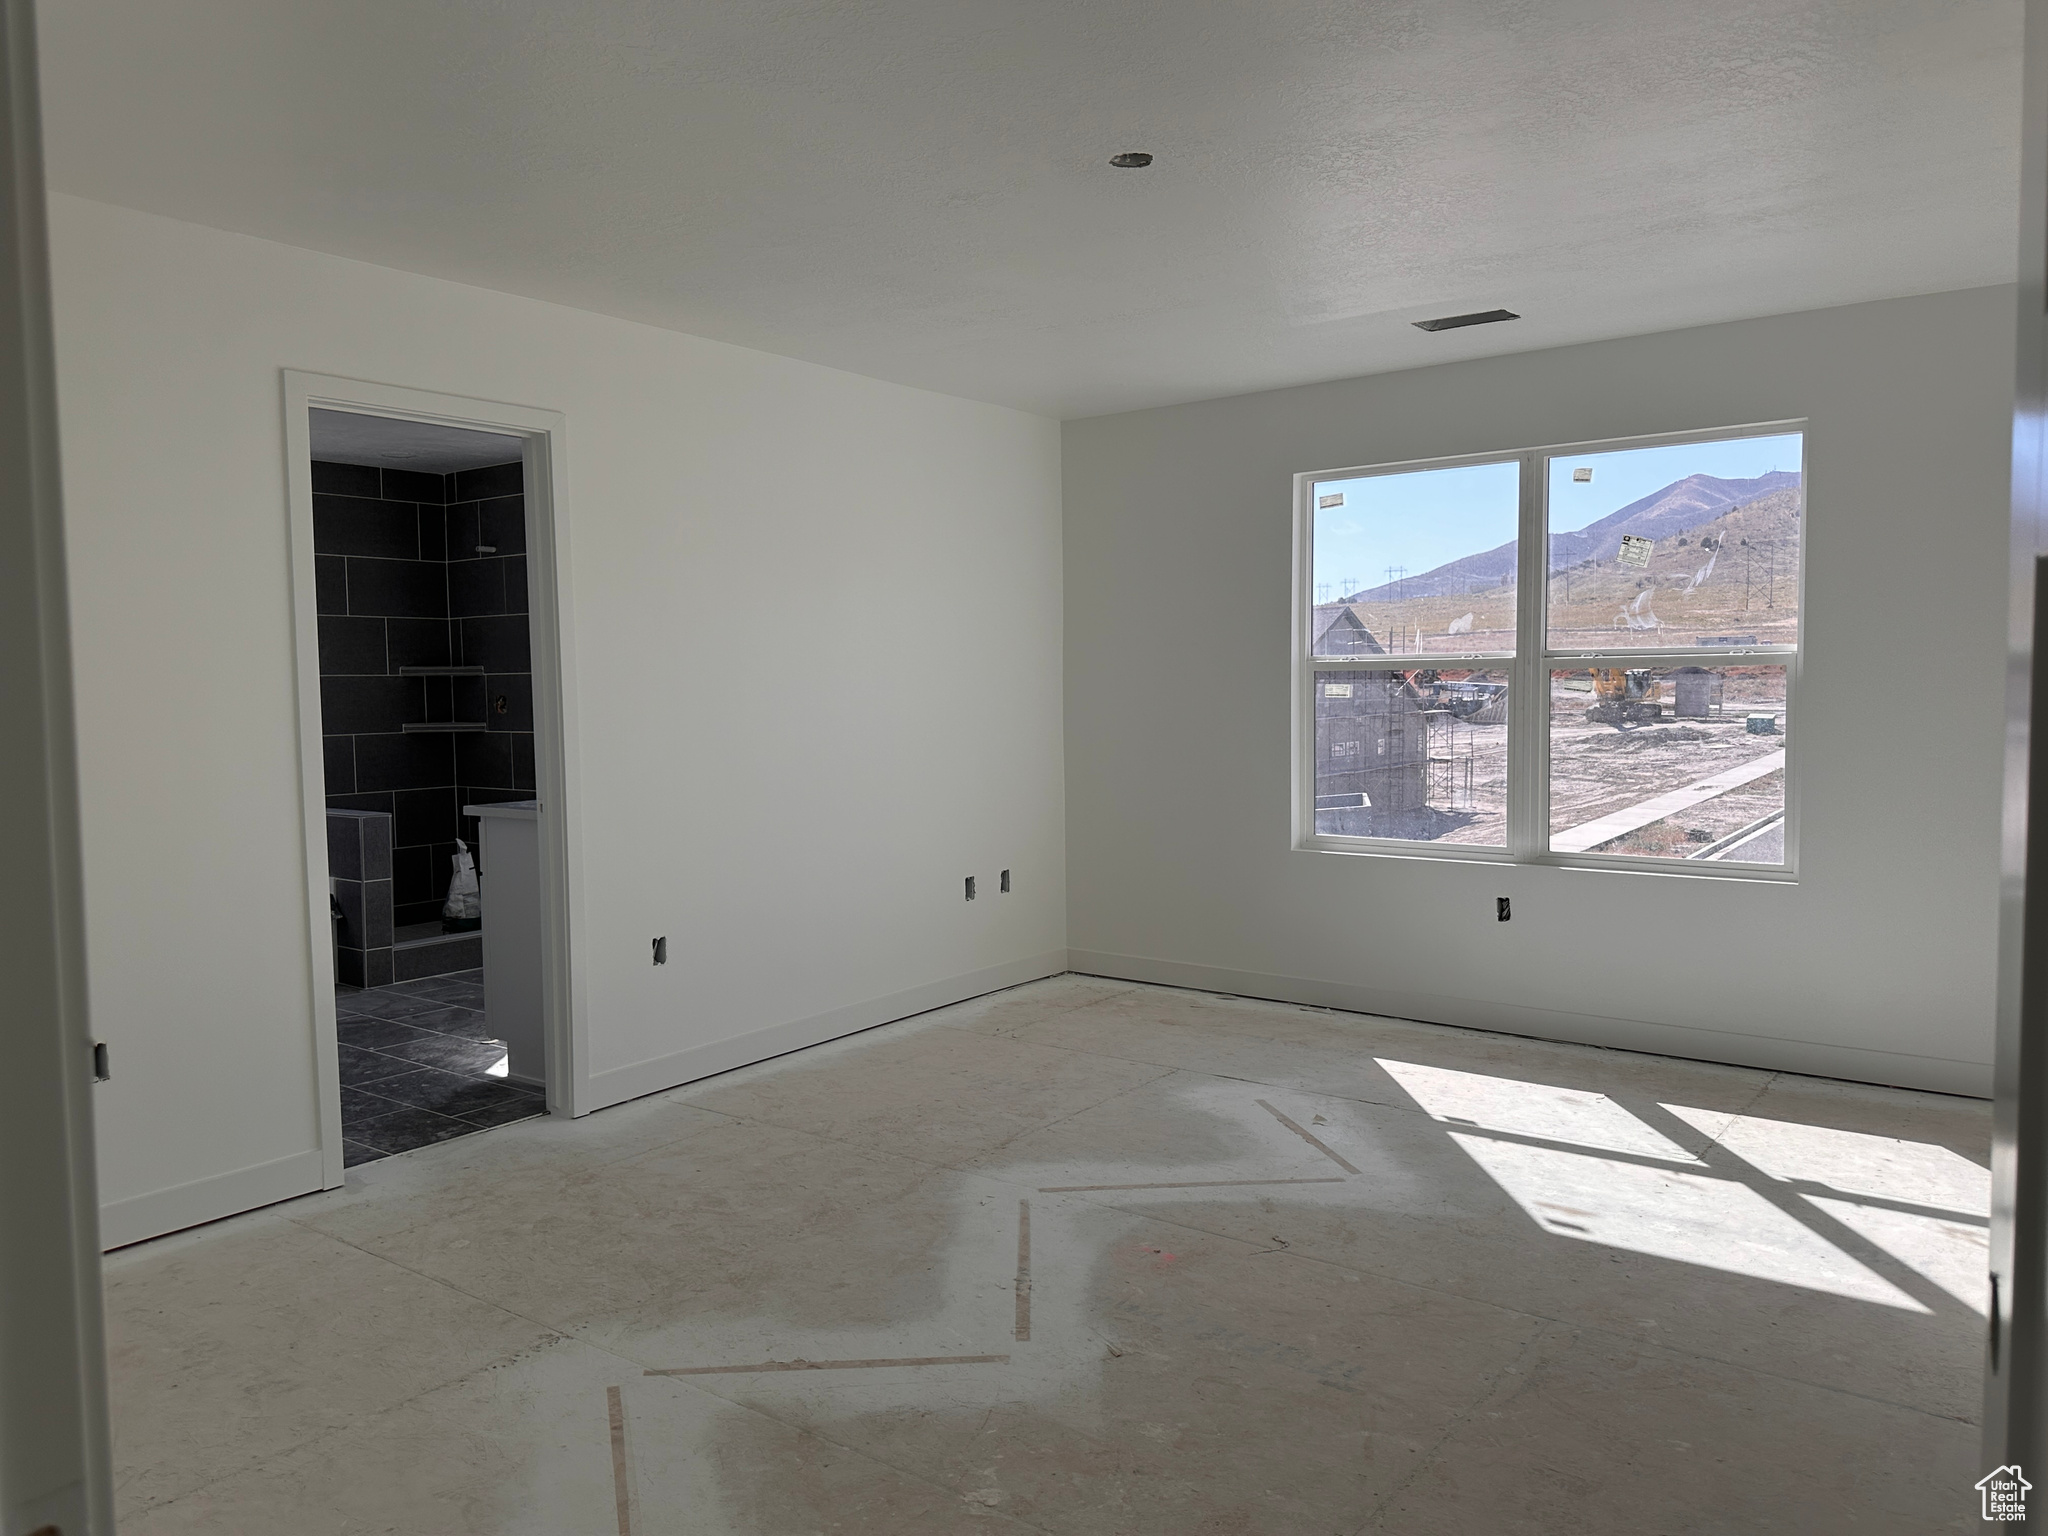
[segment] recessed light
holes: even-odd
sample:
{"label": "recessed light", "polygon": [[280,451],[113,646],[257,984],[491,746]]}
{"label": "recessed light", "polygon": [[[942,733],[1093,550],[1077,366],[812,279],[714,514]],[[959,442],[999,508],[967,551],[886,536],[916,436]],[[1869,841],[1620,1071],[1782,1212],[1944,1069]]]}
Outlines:
{"label": "recessed light", "polygon": [[1418,328],[1432,332],[1519,319],[1520,315],[1503,309],[1485,311],[1411,322]]}
{"label": "recessed light", "polygon": [[1145,152],[1121,152],[1110,157],[1110,165],[1119,168],[1141,168],[1149,166],[1153,161],[1153,155]]}

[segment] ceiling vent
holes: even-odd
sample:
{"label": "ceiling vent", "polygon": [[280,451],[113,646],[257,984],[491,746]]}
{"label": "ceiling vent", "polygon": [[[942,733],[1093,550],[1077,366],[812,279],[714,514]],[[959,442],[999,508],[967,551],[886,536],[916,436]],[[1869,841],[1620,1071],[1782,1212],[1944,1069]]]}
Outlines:
{"label": "ceiling vent", "polygon": [[1433,332],[1520,319],[1519,315],[1504,309],[1496,309],[1487,311],[1422,320],[1412,322],[1418,329]]}

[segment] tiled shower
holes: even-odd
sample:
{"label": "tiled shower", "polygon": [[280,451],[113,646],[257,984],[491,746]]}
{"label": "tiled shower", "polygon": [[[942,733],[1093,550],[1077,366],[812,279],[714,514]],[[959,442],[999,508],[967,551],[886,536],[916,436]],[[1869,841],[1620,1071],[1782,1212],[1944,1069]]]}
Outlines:
{"label": "tiled shower", "polygon": [[475,819],[460,816],[461,805],[527,799],[535,792],[522,466],[517,462],[441,474],[315,460],[312,469],[326,803],[330,810],[389,815],[387,876],[374,818],[330,817],[330,836],[356,851],[349,876],[335,869],[341,914],[336,979],[351,985],[383,985],[394,979],[386,946],[432,945],[398,960],[398,980],[478,965],[475,942],[440,941],[441,913],[458,836],[477,848]]}

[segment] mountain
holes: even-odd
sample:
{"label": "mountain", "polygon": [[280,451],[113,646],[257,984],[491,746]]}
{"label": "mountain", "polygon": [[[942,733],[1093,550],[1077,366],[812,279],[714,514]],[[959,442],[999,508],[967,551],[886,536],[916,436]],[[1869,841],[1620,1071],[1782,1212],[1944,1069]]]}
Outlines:
{"label": "mountain", "polygon": [[[1551,534],[1550,566],[1553,571],[1587,560],[1606,561],[1618,554],[1624,533],[1664,541],[1719,517],[1738,506],[1801,485],[1797,472],[1774,471],[1754,478],[1727,479],[1701,474],[1684,477],[1575,531]],[[1353,594],[1342,601],[1367,602],[1469,593],[1496,586],[1516,571],[1517,541],[1510,541],[1491,550],[1461,558],[1422,573]]]}

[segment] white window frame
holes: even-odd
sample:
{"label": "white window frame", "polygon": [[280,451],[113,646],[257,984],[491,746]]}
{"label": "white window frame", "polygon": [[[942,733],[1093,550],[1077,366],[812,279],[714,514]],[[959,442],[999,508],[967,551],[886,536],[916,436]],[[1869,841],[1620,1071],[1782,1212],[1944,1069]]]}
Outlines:
{"label": "white window frame", "polygon": [[[1725,879],[1789,882],[1797,878],[1799,838],[1799,746],[1790,726],[1806,637],[1805,587],[1811,502],[1805,459],[1810,427],[1804,418],[1679,432],[1553,444],[1538,447],[1305,472],[1294,476],[1293,626],[1291,635],[1294,847],[1306,851],[1489,863],[1516,863]],[[1796,579],[1800,643],[1790,646],[1548,648],[1549,460],[1580,455],[1796,433],[1802,438],[1800,559]],[[1731,664],[1784,666],[1786,672],[1785,863],[1769,866],[1638,855],[1552,852],[1549,847],[1549,671],[1600,666],[1649,667]],[[1516,632],[1516,650],[1329,657],[1312,656],[1315,490],[1317,483],[1507,462],[1520,463]],[[1475,847],[1405,839],[1323,834],[1316,831],[1316,676],[1327,672],[1486,667],[1504,667],[1509,673],[1507,846]]]}

